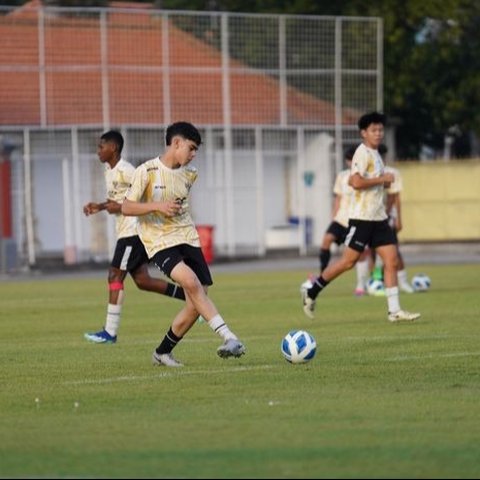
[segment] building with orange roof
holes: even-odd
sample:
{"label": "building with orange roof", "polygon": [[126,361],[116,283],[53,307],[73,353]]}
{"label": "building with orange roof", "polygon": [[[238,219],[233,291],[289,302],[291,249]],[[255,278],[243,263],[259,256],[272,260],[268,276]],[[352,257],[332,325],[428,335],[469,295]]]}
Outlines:
{"label": "building with orange roof", "polygon": [[[13,153],[13,179],[14,231],[20,245],[29,245],[28,263],[44,253],[62,251],[65,242],[73,243],[80,259],[94,257],[109,258],[105,239],[109,226],[104,218],[86,225],[78,212],[84,199],[103,193],[94,154],[96,138],[105,128],[120,128],[126,137],[126,156],[138,163],[159,152],[164,127],[175,120],[188,120],[200,127],[206,140],[198,161],[206,172],[197,189],[196,216],[200,224],[215,225],[215,248],[220,255],[233,256],[247,252],[262,256],[276,242],[271,240],[277,226],[288,227],[292,240],[278,246],[293,246],[305,254],[309,245],[314,245],[329,220],[331,199],[330,185],[336,169],[341,167],[343,145],[357,141],[356,122],[360,111],[378,106],[381,77],[377,61],[379,19],[346,19],[315,17],[237,15],[224,12],[179,12],[154,9],[144,4],[112,4],[115,8],[64,8],[42,7],[40,0],[33,0],[20,8],[0,10],[0,134],[20,146]],[[338,32],[344,31],[344,44],[356,23],[361,34],[369,33],[373,52],[349,60],[337,44]],[[74,198],[68,201],[70,212],[54,221],[45,213],[64,203],[70,187]],[[46,178],[53,179],[60,188],[37,194]],[[32,195],[24,196],[25,171],[30,175]],[[24,228],[22,219],[30,211],[30,228]],[[345,69],[337,61],[345,57]]]}

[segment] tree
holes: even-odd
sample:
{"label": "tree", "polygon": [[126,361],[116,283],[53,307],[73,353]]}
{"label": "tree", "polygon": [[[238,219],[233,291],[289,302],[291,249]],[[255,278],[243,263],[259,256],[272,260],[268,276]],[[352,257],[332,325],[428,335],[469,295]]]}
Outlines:
{"label": "tree", "polygon": [[480,136],[480,77],[478,73],[480,69],[480,2],[476,0],[385,0],[381,2],[366,2],[362,0],[319,1],[297,0],[161,0],[162,8],[181,9],[189,5],[190,9],[261,13],[277,13],[311,15],[344,15],[381,17],[384,22],[384,42],[385,113],[399,124],[397,131],[398,154],[400,158],[418,158],[423,147],[428,147],[438,155],[443,151],[445,140],[453,136],[454,156],[467,156],[473,153],[468,139],[473,135]]}
{"label": "tree", "polygon": [[398,153],[401,158],[418,158],[423,145],[429,147],[438,155],[443,151],[445,139],[454,135],[454,156],[467,156],[472,153],[467,139],[472,132],[476,135],[480,135],[480,115],[477,108],[480,98],[480,81],[478,76],[480,61],[476,53],[480,47],[479,29],[480,25],[480,3],[475,0],[447,0],[440,2],[432,0],[402,2],[395,0],[368,3],[352,0],[345,10],[353,14],[365,14],[383,17],[384,22],[385,44],[385,113],[400,120],[397,136]]}

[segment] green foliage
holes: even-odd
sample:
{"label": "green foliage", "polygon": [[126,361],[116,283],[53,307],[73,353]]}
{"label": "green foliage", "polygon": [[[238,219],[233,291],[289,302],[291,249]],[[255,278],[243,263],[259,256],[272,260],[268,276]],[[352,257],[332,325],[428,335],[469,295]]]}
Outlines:
{"label": "green foliage", "polygon": [[[480,24],[480,3],[474,0],[451,0],[445,1],[431,0],[420,2],[413,0],[406,1],[390,0],[366,3],[352,0],[345,9],[349,14],[380,16],[384,22],[385,44],[385,110],[390,116],[400,121],[397,143],[400,158],[417,158],[421,144],[429,145],[438,150],[442,148],[445,135],[454,126],[464,138],[472,132],[480,135],[480,117],[477,106],[480,100],[479,76],[480,59],[476,53],[480,47],[478,31]],[[468,155],[468,148],[462,147],[458,138],[457,156]]]}
{"label": "green foliage", "polygon": [[[399,124],[397,132],[398,158],[418,158],[421,146],[425,144],[438,151],[442,150],[446,133],[453,132],[456,136],[455,155],[460,157],[470,155],[469,136],[472,132],[480,136],[480,115],[478,107],[480,100],[480,58],[478,54],[480,50],[480,3],[476,0],[427,0],[420,2],[416,0],[384,0],[380,2],[366,2],[362,0],[345,0],[337,2],[296,0],[265,0],[261,1],[219,0],[214,1],[162,0],[164,8],[178,9],[190,4],[190,9],[206,10],[211,9],[239,12],[314,15],[331,15],[379,17],[383,19],[385,40],[384,45],[385,111],[394,122]],[[310,86],[309,91],[314,92],[316,87]],[[359,49],[363,42],[359,39]]]}
{"label": "green foliage", "polygon": [[[400,296],[404,308],[422,311],[422,319],[415,324],[391,325],[386,320],[385,298],[354,298],[354,272],[339,277],[320,297],[315,321],[305,319],[299,303],[299,286],[306,272],[290,271],[216,274],[210,294],[234,331],[246,342],[247,354],[239,359],[220,360],[214,353],[221,340],[204,324],[197,324],[179,345],[176,354],[187,366],[172,370],[151,366],[150,356],[181,306],[179,301],[137,290],[129,279],[126,283],[126,296],[118,344],[105,346],[85,343],[82,332],[99,329],[105,316],[106,289],[104,273],[88,278],[43,278],[36,281],[0,282],[0,438],[0,478],[478,478],[480,447],[478,296],[478,265],[423,266],[410,269],[429,273],[433,288],[427,293]],[[292,328],[308,329],[318,341],[317,356],[307,365],[290,365],[281,357],[280,340]]]}

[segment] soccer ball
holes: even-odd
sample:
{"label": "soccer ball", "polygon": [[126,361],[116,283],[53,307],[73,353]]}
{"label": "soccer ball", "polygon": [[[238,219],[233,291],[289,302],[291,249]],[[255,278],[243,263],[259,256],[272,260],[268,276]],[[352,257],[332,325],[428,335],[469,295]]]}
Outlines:
{"label": "soccer ball", "polygon": [[376,296],[385,296],[385,291],[384,284],[382,280],[374,279],[370,279],[367,284],[367,291],[369,295]]}
{"label": "soccer ball", "polygon": [[303,330],[292,330],[284,337],[281,343],[281,350],[284,357],[287,361],[293,364],[297,364],[306,363],[313,359],[316,353],[317,346],[314,337],[309,333]]}
{"label": "soccer ball", "polygon": [[415,292],[423,292],[428,291],[431,285],[431,281],[429,277],[425,274],[416,274],[412,279],[412,286]]}

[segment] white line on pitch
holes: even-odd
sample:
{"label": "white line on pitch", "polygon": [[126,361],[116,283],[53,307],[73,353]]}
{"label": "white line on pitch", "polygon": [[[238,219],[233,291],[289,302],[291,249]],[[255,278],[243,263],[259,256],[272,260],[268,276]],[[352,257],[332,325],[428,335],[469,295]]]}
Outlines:
{"label": "white line on pitch", "polygon": [[479,356],[480,352],[458,352],[456,353],[431,354],[427,355],[412,355],[410,356],[406,355],[402,356],[398,356],[387,359],[387,361],[396,361],[417,360],[437,358],[449,358],[458,357]]}
{"label": "white line on pitch", "polygon": [[246,371],[269,369],[274,367],[274,365],[261,365],[259,366],[244,366],[220,369],[212,370],[214,369],[202,370],[188,370],[182,369],[181,371],[178,369],[165,371],[159,374],[138,376],[136,375],[115,377],[95,380],[79,380],[63,382],[64,385],[77,385],[100,384],[134,381],[158,378],[172,377],[182,375],[188,375],[226,373],[226,374],[239,373]]}

